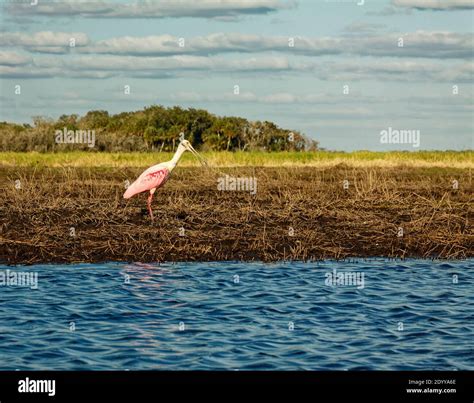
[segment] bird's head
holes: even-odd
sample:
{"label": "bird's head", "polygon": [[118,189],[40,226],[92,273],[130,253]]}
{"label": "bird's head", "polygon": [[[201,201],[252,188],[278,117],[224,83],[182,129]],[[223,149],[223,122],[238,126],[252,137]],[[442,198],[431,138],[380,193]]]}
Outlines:
{"label": "bird's head", "polygon": [[202,165],[207,165],[207,163],[205,159],[196,151],[188,140],[183,139],[180,143],[180,146],[184,147],[185,150],[189,151],[198,158]]}
{"label": "bird's head", "polygon": [[183,140],[180,141],[180,145],[181,145],[185,148],[190,151],[193,150],[194,150],[191,144],[188,140],[183,139]]}

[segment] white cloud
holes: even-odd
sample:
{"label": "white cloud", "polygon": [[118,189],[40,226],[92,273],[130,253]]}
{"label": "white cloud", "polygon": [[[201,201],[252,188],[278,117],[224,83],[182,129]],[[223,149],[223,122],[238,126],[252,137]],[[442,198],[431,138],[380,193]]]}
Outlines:
{"label": "white cloud", "polygon": [[[289,46],[289,38],[281,36],[268,36],[234,33],[216,33],[205,36],[184,38],[184,47],[179,46],[179,37],[168,35],[137,37],[128,36],[111,38],[91,43],[86,35],[82,33],[48,32],[39,32],[31,35],[23,33],[5,33],[0,39],[0,46],[12,46],[21,47],[32,52],[63,53],[71,52],[70,41],[73,37],[77,43],[74,52],[110,55],[142,56],[195,55],[207,56],[222,53],[248,53],[277,52],[295,55],[317,56],[343,54],[351,54],[363,56],[438,58],[471,58],[474,40],[471,34],[466,34],[438,31],[434,32],[424,31],[397,33],[316,38],[294,37],[294,47]],[[399,38],[403,38],[403,47],[398,46]]]}
{"label": "white cloud", "polygon": [[310,52],[315,55],[339,53],[338,45],[342,41],[337,38],[305,38],[301,37],[295,38],[296,43],[295,47],[289,47],[289,37],[269,37],[258,35],[234,33],[215,33],[207,36],[188,38],[184,38],[184,46],[180,48],[179,43],[180,38],[168,35],[141,37],[120,37],[103,40],[83,49],[84,52],[93,53],[116,54],[145,55],[188,54],[204,54],[202,55],[230,52],[254,53],[268,51],[277,51],[295,53],[306,53]]}
{"label": "white cloud", "polygon": [[[374,35],[370,36],[309,38],[305,37],[294,37],[294,47],[289,46],[289,38],[280,36],[276,37],[234,33],[216,33],[204,37],[184,38],[184,47],[179,46],[179,38],[170,35],[139,37],[121,37],[103,40],[79,50],[83,52],[92,53],[156,56],[170,54],[197,54],[204,55],[230,52],[237,53],[279,52],[292,54],[314,56],[337,54],[349,54],[381,56],[439,58],[471,58],[474,41],[472,35],[441,31],[435,32],[418,31],[409,33],[395,33]],[[398,46],[399,38],[403,38],[403,47]]]}
{"label": "white cloud", "polygon": [[5,66],[11,66],[22,65],[31,64],[32,60],[33,60],[30,56],[26,56],[15,52],[4,51],[0,51],[0,65]]}
{"label": "white cloud", "polygon": [[[345,46],[350,48],[345,51],[362,55],[383,56],[406,57],[438,58],[442,59],[447,58],[471,58],[474,41],[471,34],[465,34],[437,31],[439,32],[418,31],[409,33],[393,33],[386,35],[380,35],[363,38],[358,37],[346,41]],[[400,38],[403,38],[403,47],[398,47]]]}
{"label": "white cloud", "polygon": [[[188,55],[160,57],[148,57],[105,55],[77,55],[59,58],[55,56],[39,56],[29,60],[20,58],[18,54],[3,54],[3,67],[0,71],[0,77],[33,77],[104,78],[121,76],[143,78],[152,78],[193,77],[211,74],[230,74],[228,73],[275,75],[309,74],[314,78],[321,80],[355,81],[360,80],[416,81],[471,82],[474,75],[474,63],[470,62],[459,63],[443,62],[425,59],[402,59],[397,58],[383,59],[368,58],[363,60],[345,59],[341,61],[328,61],[317,63],[310,58],[295,60],[283,56],[265,55],[243,58],[232,58],[216,56],[209,57]],[[261,100],[265,102],[288,102],[292,99],[283,93]],[[300,102],[305,100],[293,100]]]}
{"label": "white cloud", "polygon": [[4,67],[0,69],[0,77],[35,77],[102,78],[117,76],[129,76],[147,78],[166,78],[196,72],[227,73],[231,72],[252,73],[264,72],[264,73],[296,70],[300,67],[292,67],[286,57],[264,56],[233,60],[217,57],[189,56],[149,57],[102,55],[87,56],[83,55],[64,58],[60,58],[53,56],[43,56],[34,58],[29,65],[10,67],[15,63],[7,61],[3,63]]}
{"label": "white cloud", "polygon": [[318,70],[318,75],[321,79],[346,81],[359,80],[365,80],[421,82],[431,81],[434,82],[473,82],[474,72],[474,63],[470,62],[451,64],[442,63],[431,60],[422,60],[414,59],[410,60],[388,59],[383,60],[376,59],[369,62],[362,63],[355,61],[333,62],[327,63],[324,67]]}
{"label": "white cloud", "polygon": [[290,64],[287,58],[274,56],[264,56],[232,60],[216,57],[191,56],[187,55],[180,56],[160,57],[146,57],[103,55],[86,56],[75,56],[65,59],[58,59],[54,57],[43,57],[35,59],[35,65],[39,67],[49,67],[60,66],[66,70],[70,70],[74,71],[81,70],[115,71],[125,73],[139,71],[168,71],[170,72],[182,70],[228,71],[257,71],[262,70],[266,71],[273,70],[277,71],[291,69]]}
{"label": "white cloud", "polygon": [[392,4],[399,7],[403,7],[412,8],[420,10],[455,10],[470,9],[474,9],[474,0],[392,0]]}
{"label": "white cloud", "polygon": [[30,2],[9,4],[5,6],[8,13],[20,16],[64,16],[68,17],[77,16],[88,18],[179,18],[184,17],[228,19],[232,19],[240,16],[266,14],[281,10],[296,7],[295,1],[272,0],[165,0],[158,1],[148,0],[135,1],[127,3],[120,3],[109,1],[100,1],[56,0],[44,2],[40,0],[37,5],[31,6]]}
{"label": "white cloud", "polygon": [[[149,55],[156,56],[170,54],[213,54],[229,52],[238,52],[251,53],[275,51],[284,53],[314,56],[337,54],[350,54],[382,56],[438,58],[471,58],[474,44],[472,35],[447,32],[435,32],[418,31],[410,33],[393,33],[380,35],[349,37],[326,37],[316,38],[294,37],[294,47],[289,47],[289,37],[272,37],[256,35],[232,33],[217,33],[203,37],[185,38],[184,47],[179,46],[179,38],[168,35],[141,37],[121,37],[104,40],[80,49],[84,52],[93,53],[140,55]],[[398,47],[398,41],[401,36],[405,42],[403,48]]]}
{"label": "white cloud", "polygon": [[89,40],[86,34],[78,32],[73,32],[69,33],[63,32],[42,31],[31,34],[16,32],[3,32],[0,38],[0,46],[9,47],[21,47],[32,52],[59,53],[64,53],[71,50],[71,42],[73,39],[75,47],[80,47],[88,44]]}

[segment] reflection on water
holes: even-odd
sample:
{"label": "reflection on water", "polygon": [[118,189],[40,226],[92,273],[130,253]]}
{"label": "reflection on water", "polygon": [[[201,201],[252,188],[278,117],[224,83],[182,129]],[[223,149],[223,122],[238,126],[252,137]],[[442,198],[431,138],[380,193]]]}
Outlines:
{"label": "reflection on water", "polygon": [[118,264],[42,265],[22,267],[0,267],[0,272],[38,272],[38,286],[36,290],[18,285],[0,285],[0,369],[110,370],[115,369],[205,370],[266,369],[284,370],[443,369],[474,369],[474,260],[450,262],[418,260],[398,262],[379,260],[354,262],[282,263],[242,263]]}

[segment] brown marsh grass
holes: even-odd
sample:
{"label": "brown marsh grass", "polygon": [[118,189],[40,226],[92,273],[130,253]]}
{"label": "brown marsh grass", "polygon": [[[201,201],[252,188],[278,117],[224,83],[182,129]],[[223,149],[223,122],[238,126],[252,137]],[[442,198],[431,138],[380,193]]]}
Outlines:
{"label": "brown marsh grass", "polygon": [[[149,261],[290,260],[343,259],[348,257],[439,258],[461,259],[473,256],[474,247],[472,225],[473,212],[472,179],[469,170],[452,168],[374,167],[357,168],[346,164],[332,167],[300,167],[220,168],[220,172],[239,177],[256,177],[258,186],[256,196],[244,191],[217,191],[217,171],[188,167],[179,167],[164,187],[156,192],[153,205],[155,221],[151,222],[146,211],[146,195],[139,195],[127,201],[122,198],[125,180],[133,181],[141,172],[142,168],[56,168],[2,167],[0,171],[2,197],[0,201],[0,261],[10,264],[50,262]],[[344,179],[348,181],[348,190],[343,187]],[[459,182],[456,190],[453,181]]]}

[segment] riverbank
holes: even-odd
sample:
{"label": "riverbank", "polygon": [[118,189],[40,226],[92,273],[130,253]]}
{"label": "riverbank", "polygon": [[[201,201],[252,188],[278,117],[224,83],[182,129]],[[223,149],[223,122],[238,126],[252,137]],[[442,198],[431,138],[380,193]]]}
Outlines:
{"label": "riverbank", "polygon": [[[472,178],[469,169],[439,168],[356,168],[345,165],[332,167],[221,168],[220,173],[202,168],[178,167],[166,185],[156,192],[153,207],[156,219],[151,223],[146,210],[146,195],[140,195],[129,200],[122,199],[127,179],[131,183],[140,173],[142,168],[40,168],[3,166],[0,170],[3,197],[0,206],[0,261],[10,264],[59,263],[115,261],[181,261],[260,260],[264,261],[328,259],[379,256],[403,258],[413,257],[461,259],[474,256]],[[257,178],[256,191],[218,190],[218,178],[225,173],[231,178]]]}

